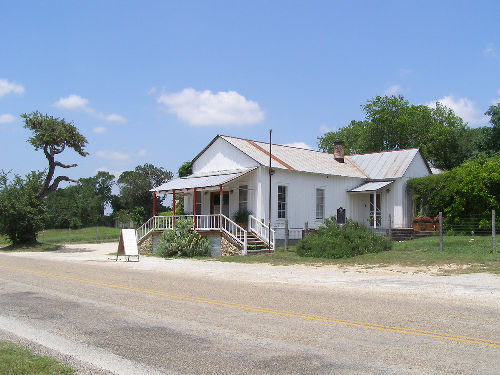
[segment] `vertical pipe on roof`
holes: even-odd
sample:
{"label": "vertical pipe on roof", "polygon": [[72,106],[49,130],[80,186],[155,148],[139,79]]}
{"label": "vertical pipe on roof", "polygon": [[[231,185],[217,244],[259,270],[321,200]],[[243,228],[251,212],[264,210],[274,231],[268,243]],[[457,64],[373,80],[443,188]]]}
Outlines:
{"label": "vertical pipe on roof", "polygon": [[269,248],[268,246],[269,254],[271,251],[271,186],[272,172],[271,168],[272,158],[272,142],[271,144],[272,129],[270,129],[269,132],[269,194],[268,221],[268,242]]}

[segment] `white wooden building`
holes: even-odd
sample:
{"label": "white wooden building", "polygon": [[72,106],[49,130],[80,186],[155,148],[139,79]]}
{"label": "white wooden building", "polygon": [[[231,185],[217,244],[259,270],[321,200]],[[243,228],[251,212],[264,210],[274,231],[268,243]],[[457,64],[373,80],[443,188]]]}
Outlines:
{"label": "white wooden building", "polygon": [[[397,228],[410,227],[413,213],[413,203],[406,189],[407,179],[431,174],[430,169],[418,149],[399,150],[359,155],[344,155],[342,143],[337,143],[333,154],[282,145],[273,144],[271,148],[271,186],[269,190],[269,143],[218,135],[193,159],[193,174],[187,177],[174,179],[152,190],[156,194],[175,194],[184,196],[184,212],[194,217],[198,229],[223,225],[216,217],[232,218],[235,212],[242,208],[248,209],[252,214],[247,232],[254,232],[263,240],[268,239],[269,195],[271,204],[271,222],[272,234],[277,240],[284,237],[283,227],[286,218],[290,228],[303,228],[307,221],[309,228],[316,228],[327,218],[336,215],[339,208],[345,209],[346,217],[375,228]],[[241,233],[235,237],[243,238]]]}

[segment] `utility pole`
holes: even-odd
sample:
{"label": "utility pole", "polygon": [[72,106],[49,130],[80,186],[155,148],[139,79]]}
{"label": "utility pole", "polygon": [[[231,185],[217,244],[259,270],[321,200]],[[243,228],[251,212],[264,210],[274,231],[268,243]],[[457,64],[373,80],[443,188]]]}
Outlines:
{"label": "utility pole", "polygon": [[271,195],[272,191],[271,187],[272,171],[271,165],[272,161],[271,154],[272,156],[272,145],[271,141],[272,137],[272,129],[270,129],[269,132],[269,193],[268,220],[268,243],[269,247],[268,248],[270,254],[271,252],[271,203],[272,199]]}

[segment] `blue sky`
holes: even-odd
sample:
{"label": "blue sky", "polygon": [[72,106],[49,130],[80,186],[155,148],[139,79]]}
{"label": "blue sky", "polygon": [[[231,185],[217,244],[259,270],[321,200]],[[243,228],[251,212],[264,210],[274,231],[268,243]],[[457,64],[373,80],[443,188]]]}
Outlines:
{"label": "blue sky", "polygon": [[316,149],[318,136],[329,129],[334,130],[364,116],[359,106],[379,94],[403,94],[411,103],[426,104],[438,100],[452,108],[472,126],[486,125],[488,120],[483,114],[492,103],[500,101],[500,2],[496,1],[107,1],[13,1],[0,4],[0,168],[20,174],[45,168],[47,161],[26,142],[28,135],[18,115],[36,110],[72,121],[87,138],[90,155],[83,159],[70,150],[61,155],[62,162],[77,162],[79,166],[67,172],[75,178],[92,176],[100,169],[117,174],[148,162],[175,172],[183,161],[191,160],[217,133],[266,141],[269,127],[273,129],[273,141],[282,144],[303,143]]}

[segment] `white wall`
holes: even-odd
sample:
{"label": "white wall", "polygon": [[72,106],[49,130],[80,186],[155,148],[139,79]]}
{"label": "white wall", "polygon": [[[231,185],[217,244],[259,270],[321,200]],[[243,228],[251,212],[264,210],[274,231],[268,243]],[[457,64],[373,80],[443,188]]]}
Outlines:
{"label": "white wall", "polygon": [[412,210],[413,208],[413,203],[411,195],[407,191],[407,181],[412,178],[426,176],[430,174],[426,164],[420,153],[417,153],[405,172],[402,178],[398,179],[394,184],[394,188],[398,195],[397,195],[394,206],[394,227],[410,227],[413,214]]}
{"label": "white wall", "polygon": [[233,170],[249,168],[258,166],[259,164],[248,156],[223,139],[219,137],[193,164],[193,173],[204,173],[213,171],[228,170]]}
{"label": "white wall", "polygon": [[[290,228],[302,228],[307,220],[310,228],[317,228],[323,220],[316,220],[316,189],[320,188],[325,190],[325,218],[336,215],[336,210],[340,207],[346,208],[346,217],[353,218],[357,215],[353,207],[353,199],[346,191],[361,184],[363,180],[359,178],[354,178],[298,172],[279,169],[275,169],[275,173],[272,177],[271,190],[271,225],[280,227],[284,225],[284,219],[277,219],[277,198],[279,185],[287,186],[287,215]],[[258,173],[259,179],[256,200],[260,202],[261,209],[256,211],[255,215],[259,220],[263,218],[267,224],[269,195],[268,167],[260,167]]]}

